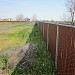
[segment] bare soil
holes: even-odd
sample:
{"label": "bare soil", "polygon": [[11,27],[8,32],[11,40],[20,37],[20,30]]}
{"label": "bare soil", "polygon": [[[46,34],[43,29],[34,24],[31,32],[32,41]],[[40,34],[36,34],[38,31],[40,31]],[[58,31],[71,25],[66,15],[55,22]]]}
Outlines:
{"label": "bare soil", "polygon": [[[14,68],[18,66],[18,64],[20,68],[26,68],[24,67],[32,68],[33,67],[34,57],[35,54],[37,50],[37,46],[35,44],[31,43],[28,43],[23,46],[19,46],[15,48],[17,49],[11,51],[7,51],[8,57],[9,55],[8,68]],[[6,73],[6,69],[4,69],[0,71],[0,75],[9,75]]]}

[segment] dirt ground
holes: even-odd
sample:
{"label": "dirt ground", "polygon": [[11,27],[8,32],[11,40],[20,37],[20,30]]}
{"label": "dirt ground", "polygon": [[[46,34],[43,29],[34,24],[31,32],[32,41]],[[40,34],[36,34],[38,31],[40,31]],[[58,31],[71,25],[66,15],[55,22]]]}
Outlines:
{"label": "dirt ground", "polygon": [[[25,68],[25,66],[31,68],[33,67],[34,57],[35,52],[36,54],[37,49],[36,45],[32,43],[28,43],[23,46],[21,46],[15,47],[17,48],[11,51],[12,52],[8,51],[7,50],[7,55],[10,57],[8,63],[8,68],[14,68],[19,64],[20,69],[21,68]],[[0,71],[0,75],[8,75],[6,71],[6,69],[7,68],[3,69]]]}
{"label": "dirt ground", "polygon": [[[20,23],[21,24],[17,23],[17,24],[15,23],[15,24],[10,24],[9,26],[8,24],[4,25],[0,23],[0,28],[1,30],[0,30],[0,35],[4,34],[14,29],[13,29],[24,25],[27,24],[31,26],[35,25],[35,22],[28,22],[29,23],[23,22],[23,23]],[[4,26],[7,26],[7,27],[4,27]],[[3,29],[3,28],[5,28]],[[8,26],[7,25],[8,25]]]}

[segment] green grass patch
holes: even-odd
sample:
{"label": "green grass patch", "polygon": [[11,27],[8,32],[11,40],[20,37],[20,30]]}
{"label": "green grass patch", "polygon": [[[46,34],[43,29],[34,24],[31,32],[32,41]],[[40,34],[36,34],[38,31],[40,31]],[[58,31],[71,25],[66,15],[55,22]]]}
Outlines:
{"label": "green grass patch", "polygon": [[34,55],[35,57],[34,56],[35,60],[34,58],[35,62],[32,69],[30,69],[27,67],[24,69],[20,68],[22,69],[19,69],[18,65],[15,70],[12,74],[13,75],[21,75],[25,74],[30,75],[55,75],[55,67],[52,59],[50,53],[47,48],[46,44],[43,39],[42,35],[37,25],[36,24],[33,28],[31,33],[27,41],[28,42],[35,43],[37,46],[38,47],[37,50],[36,54]]}
{"label": "green grass patch", "polygon": [[[16,66],[16,68],[10,68],[8,69],[9,75],[11,74],[12,75],[55,75],[55,68],[54,63],[51,57],[51,55],[47,48],[46,44],[43,39],[42,35],[37,25],[33,26],[31,26],[27,24],[24,25],[19,27],[14,28],[13,30],[9,31],[6,33],[1,35],[0,38],[0,44],[1,48],[0,46],[1,49],[8,48],[10,49],[8,50],[11,50],[18,46],[24,45],[24,44],[28,42],[29,43],[33,43],[37,45],[37,51],[35,55],[34,53],[34,61],[35,61],[32,68],[31,69],[27,67],[25,68],[21,68],[21,69]],[[0,70],[2,67],[6,67],[7,65],[7,61],[8,61],[10,57],[7,57],[3,55],[2,57],[0,54]]]}
{"label": "green grass patch", "polygon": [[42,35],[37,25],[35,25],[32,32],[28,41],[32,42],[36,44],[37,44],[38,48],[37,53],[35,59],[36,63],[33,65],[35,66],[34,70],[35,70],[37,75],[51,75],[49,74],[53,75],[51,74],[55,73],[55,69],[54,64],[51,57],[50,53],[47,48],[46,44],[43,39]]}
{"label": "green grass patch", "polygon": [[15,46],[22,45],[25,43],[26,43],[27,40],[32,30],[32,26],[30,26],[27,24],[25,24],[25,25],[17,27],[12,30],[7,32],[7,33],[0,35],[0,50],[3,49],[10,47],[11,47],[11,48]]}

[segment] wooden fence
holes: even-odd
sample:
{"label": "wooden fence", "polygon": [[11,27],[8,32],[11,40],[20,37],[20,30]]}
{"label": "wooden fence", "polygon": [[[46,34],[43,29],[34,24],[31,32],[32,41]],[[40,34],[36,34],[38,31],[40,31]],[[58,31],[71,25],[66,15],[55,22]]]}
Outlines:
{"label": "wooden fence", "polygon": [[38,22],[38,27],[39,25],[40,30],[42,33],[44,39],[47,44],[47,47],[50,51],[52,55],[52,57],[55,63],[55,65],[57,69],[57,74],[60,75],[75,75],[75,26],[69,25],[59,25],[47,23],[42,22]]}

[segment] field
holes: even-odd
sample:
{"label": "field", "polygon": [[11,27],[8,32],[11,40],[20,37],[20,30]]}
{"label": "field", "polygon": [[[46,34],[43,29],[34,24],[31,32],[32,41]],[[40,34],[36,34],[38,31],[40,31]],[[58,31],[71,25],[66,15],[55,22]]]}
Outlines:
{"label": "field", "polygon": [[[8,23],[8,22],[4,23],[2,22],[2,23],[0,23],[0,50],[8,48],[8,47],[12,47],[12,48],[15,47],[16,45],[20,45],[22,44],[25,43],[26,39],[28,38],[28,35],[27,34],[25,34],[26,36],[23,36],[23,33],[24,33],[25,29],[27,30],[27,28],[28,28],[28,30],[31,29],[32,27],[28,27],[27,23],[26,25],[24,25],[25,23],[13,23],[13,22]],[[28,32],[31,32],[31,31],[28,31]],[[24,31],[23,31],[24,30]],[[23,33],[22,32],[23,32]],[[21,33],[22,33],[22,34]],[[22,36],[23,36],[23,37]]]}
{"label": "field", "polygon": [[5,75],[51,75],[55,74],[55,69],[54,64],[52,60],[50,52],[48,51],[45,43],[43,40],[42,36],[38,27],[37,24],[33,23],[17,22],[0,22],[0,74]]}

